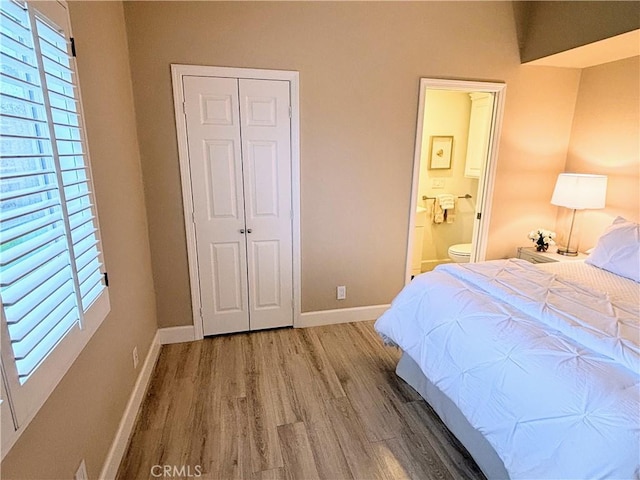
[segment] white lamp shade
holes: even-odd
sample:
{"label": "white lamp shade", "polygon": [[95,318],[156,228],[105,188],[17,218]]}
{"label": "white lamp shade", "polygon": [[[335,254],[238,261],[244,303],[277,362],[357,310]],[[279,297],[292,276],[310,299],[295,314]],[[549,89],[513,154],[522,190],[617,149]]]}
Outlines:
{"label": "white lamp shade", "polygon": [[558,177],[552,197],[551,204],[573,209],[597,209],[604,208],[605,204],[607,184],[607,176],[603,175],[582,174],[568,173],[562,173]]}

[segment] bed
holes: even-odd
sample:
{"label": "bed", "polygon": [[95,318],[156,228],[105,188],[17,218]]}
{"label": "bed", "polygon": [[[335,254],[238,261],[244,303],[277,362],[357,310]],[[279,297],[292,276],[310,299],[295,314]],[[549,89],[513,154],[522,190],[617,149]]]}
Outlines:
{"label": "bed", "polygon": [[618,218],[599,242],[588,260],[534,265],[517,258],[469,264],[446,264],[413,279],[394,300],[389,310],[378,319],[374,327],[386,342],[396,345],[404,351],[395,371],[427,400],[448,427],[465,446],[488,478],[535,479],[605,478],[640,479],[640,270],[640,226]]}

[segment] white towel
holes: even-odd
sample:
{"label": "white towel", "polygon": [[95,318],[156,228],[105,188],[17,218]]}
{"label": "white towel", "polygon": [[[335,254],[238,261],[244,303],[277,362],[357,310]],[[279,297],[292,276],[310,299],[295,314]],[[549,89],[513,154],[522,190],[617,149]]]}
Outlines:
{"label": "white towel", "polygon": [[432,219],[433,223],[438,224],[442,224],[445,220],[445,215],[444,217],[445,210],[441,209],[437,196],[434,200],[432,214]]}
{"label": "white towel", "polygon": [[454,207],[444,210],[444,215],[446,223],[451,224],[453,223],[456,215],[455,216],[455,205],[457,201],[457,198],[454,198]]}
{"label": "white towel", "polygon": [[443,210],[452,209],[455,207],[455,196],[452,194],[443,193],[445,194],[438,194],[437,196],[438,202]]}

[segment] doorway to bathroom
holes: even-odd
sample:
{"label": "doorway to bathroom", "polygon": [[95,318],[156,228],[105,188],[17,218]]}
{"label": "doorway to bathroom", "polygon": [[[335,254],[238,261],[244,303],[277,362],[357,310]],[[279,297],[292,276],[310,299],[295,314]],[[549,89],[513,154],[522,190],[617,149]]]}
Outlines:
{"label": "doorway to bathroom", "polygon": [[498,143],[506,84],[497,83],[421,78],[411,199],[411,210],[407,250],[406,283],[417,274],[431,270],[441,263],[481,261],[485,259]]}

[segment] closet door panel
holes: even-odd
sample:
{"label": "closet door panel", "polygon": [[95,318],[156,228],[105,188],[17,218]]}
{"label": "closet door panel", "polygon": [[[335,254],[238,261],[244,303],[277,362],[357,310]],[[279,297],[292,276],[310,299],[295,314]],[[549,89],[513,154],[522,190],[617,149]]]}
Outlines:
{"label": "closet door panel", "polygon": [[279,217],[279,182],[278,161],[278,147],[277,142],[271,141],[246,141],[247,146],[245,158],[249,164],[247,169],[251,176],[250,180],[249,191],[250,204],[249,209],[249,218],[254,219],[258,217],[264,218],[268,217],[275,218]]}
{"label": "closet door panel", "polygon": [[237,176],[236,161],[234,153],[234,143],[228,140],[216,141],[206,140],[204,144],[205,152],[205,175],[204,179],[206,189],[208,213],[208,220],[228,218],[235,219],[240,219],[238,200],[239,200],[236,181]]}
{"label": "closet door panel", "polygon": [[250,285],[255,286],[254,299],[254,310],[261,310],[281,307],[280,277],[282,273],[280,265],[280,242],[276,240],[274,241],[262,241],[252,242],[252,256],[254,263],[254,267],[250,281]]}
{"label": "closet door panel", "polygon": [[291,129],[289,111],[289,82],[283,81],[239,79],[241,130],[243,153],[243,172],[246,212],[246,227],[252,231],[247,236],[247,257],[249,277],[249,297],[250,329],[258,329],[293,325],[291,188]]}
{"label": "closet door panel", "polygon": [[207,77],[184,77],[185,109],[194,211],[193,220],[195,224],[198,266],[204,335],[249,330],[247,262],[245,228],[244,189],[242,174],[242,150],[240,134],[238,87],[237,79]]}

